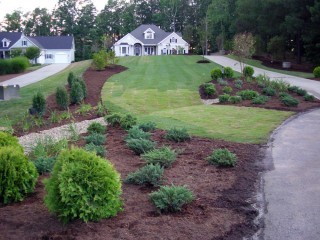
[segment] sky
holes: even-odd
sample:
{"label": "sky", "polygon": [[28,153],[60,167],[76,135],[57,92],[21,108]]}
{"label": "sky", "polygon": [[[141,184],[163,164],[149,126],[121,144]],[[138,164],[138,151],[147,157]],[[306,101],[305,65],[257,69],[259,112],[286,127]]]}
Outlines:
{"label": "sky", "polygon": [[[31,11],[38,7],[41,8],[46,8],[51,11],[54,7],[57,4],[58,0],[0,0],[0,23],[4,18],[4,17],[7,13],[11,13],[15,10],[20,10],[24,13]],[[92,0],[93,3],[99,12],[104,7],[107,2],[107,0]]]}

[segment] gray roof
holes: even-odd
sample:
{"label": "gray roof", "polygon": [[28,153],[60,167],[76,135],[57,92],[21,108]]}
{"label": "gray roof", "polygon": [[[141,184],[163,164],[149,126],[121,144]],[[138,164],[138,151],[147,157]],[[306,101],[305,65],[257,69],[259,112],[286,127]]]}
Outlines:
{"label": "gray roof", "polygon": [[[151,24],[152,25],[141,25],[130,33],[132,35],[139,40],[144,44],[157,44],[169,35],[172,34],[167,32],[166,32],[155,25]],[[155,33],[154,35],[154,39],[145,39],[144,37],[144,33],[148,28],[152,29]]]}
{"label": "gray roof", "polygon": [[[13,45],[21,38],[22,32],[0,32],[0,50],[7,50]],[[2,42],[3,39],[7,39],[11,41],[8,47],[3,47]]]}
{"label": "gray roof", "polygon": [[72,48],[73,40],[73,36],[38,36],[36,37],[28,37],[29,39],[41,48],[46,49],[70,49]]}

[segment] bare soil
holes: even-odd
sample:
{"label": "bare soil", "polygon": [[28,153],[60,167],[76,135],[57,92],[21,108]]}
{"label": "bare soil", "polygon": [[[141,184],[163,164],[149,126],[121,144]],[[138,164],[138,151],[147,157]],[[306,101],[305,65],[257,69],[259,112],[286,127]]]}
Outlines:
{"label": "bare soil", "polygon": [[[124,211],[113,218],[85,224],[79,221],[64,225],[58,221],[57,217],[49,213],[43,202],[45,192],[42,180],[48,176],[41,176],[39,180],[34,193],[29,196],[22,202],[0,207],[0,225],[1,239],[140,239],[144,240],[157,239],[240,239],[245,236],[251,235],[260,227],[252,223],[258,213],[249,203],[248,199],[252,199],[256,190],[255,185],[258,178],[258,173],[263,170],[259,165],[263,150],[258,145],[234,143],[194,137],[189,141],[182,143],[173,143],[164,139],[164,131],[158,130],[153,133],[152,139],[158,142],[158,146],[167,145],[182,152],[171,168],[165,170],[165,179],[164,184],[186,185],[192,190],[196,197],[192,203],[183,208],[183,212],[172,214],[159,214],[148,198],[149,193],[158,189],[144,186],[138,186],[123,183],[123,191]],[[118,128],[109,127],[107,133],[107,139],[105,147],[107,151],[107,157],[121,174],[123,180],[127,175],[145,164],[141,159],[125,146],[124,139],[126,132]],[[214,166],[208,164],[205,159],[215,148],[227,148],[238,156],[237,166],[233,168],[222,168]],[[84,144],[83,140],[78,143],[79,147]]]}
{"label": "bare soil", "polygon": [[[268,109],[272,109],[286,111],[302,112],[311,109],[320,107],[320,100],[316,99],[312,102],[308,101],[305,101],[303,96],[299,96],[298,94],[294,93],[288,93],[299,101],[298,107],[288,107],[281,102],[278,93],[274,96],[269,96],[269,101],[264,104],[259,105],[253,104],[251,100],[245,100],[237,104],[233,104],[229,102],[223,103],[216,103],[222,105],[230,105],[248,107],[255,107]],[[241,89],[237,89],[234,83],[234,79],[224,79],[228,82],[228,86],[232,87],[233,91],[230,95],[236,95],[237,92],[248,89],[256,91],[262,96],[262,88],[258,86],[256,82],[252,82],[250,83],[244,80],[243,81],[243,85]],[[202,99],[213,99],[218,98],[219,95],[223,94],[222,90],[224,86],[220,86],[216,81],[211,81],[215,86],[218,92],[214,95],[209,97],[204,93],[202,86],[199,87],[199,92]]]}

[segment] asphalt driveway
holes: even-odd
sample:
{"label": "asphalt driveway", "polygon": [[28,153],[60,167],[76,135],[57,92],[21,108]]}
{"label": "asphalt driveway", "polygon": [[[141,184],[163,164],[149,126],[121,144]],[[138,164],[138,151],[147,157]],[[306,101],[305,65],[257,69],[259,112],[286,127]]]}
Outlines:
{"label": "asphalt driveway", "polygon": [[18,85],[21,87],[23,87],[42,80],[63,70],[71,64],[67,64],[60,63],[62,64],[51,64],[29,73],[16,77],[6,81],[0,83],[0,87],[2,84],[3,86],[10,85]]}
{"label": "asphalt driveway", "polygon": [[[319,216],[320,210],[320,121],[320,110],[319,109],[297,115],[283,123],[273,134],[269,142],[269,147],[267,156],[272,156],[273,169],[265,173],[263,177],[264,183],[264,192],[266,204],[266,211],[264,217],[264,227],[261,238],[267,240],[311,240],[320,239],[320,220]],[[291,84],[299,86],[307,90],[320,99],[320,82],[310,80],[273,72],[254,67],[255,74],[265,74],[272,78],[282,79]],[[231,67],[237,71],[241,70],[238,62],[222,56],[209,56],[206,58],[223,66],[227,66]],[[266,162],[271,161],[266,158]]]}

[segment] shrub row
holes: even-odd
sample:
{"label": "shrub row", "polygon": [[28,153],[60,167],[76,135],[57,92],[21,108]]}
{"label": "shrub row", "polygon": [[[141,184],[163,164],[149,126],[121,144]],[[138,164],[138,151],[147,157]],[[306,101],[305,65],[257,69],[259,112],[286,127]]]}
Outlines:
{"label": "shrub row", "polygon": [[24,72],[30,65],[28,58],[24,57],[14,57],[16,58],[0,60],[0,75],[8,74],[19,73]]}

